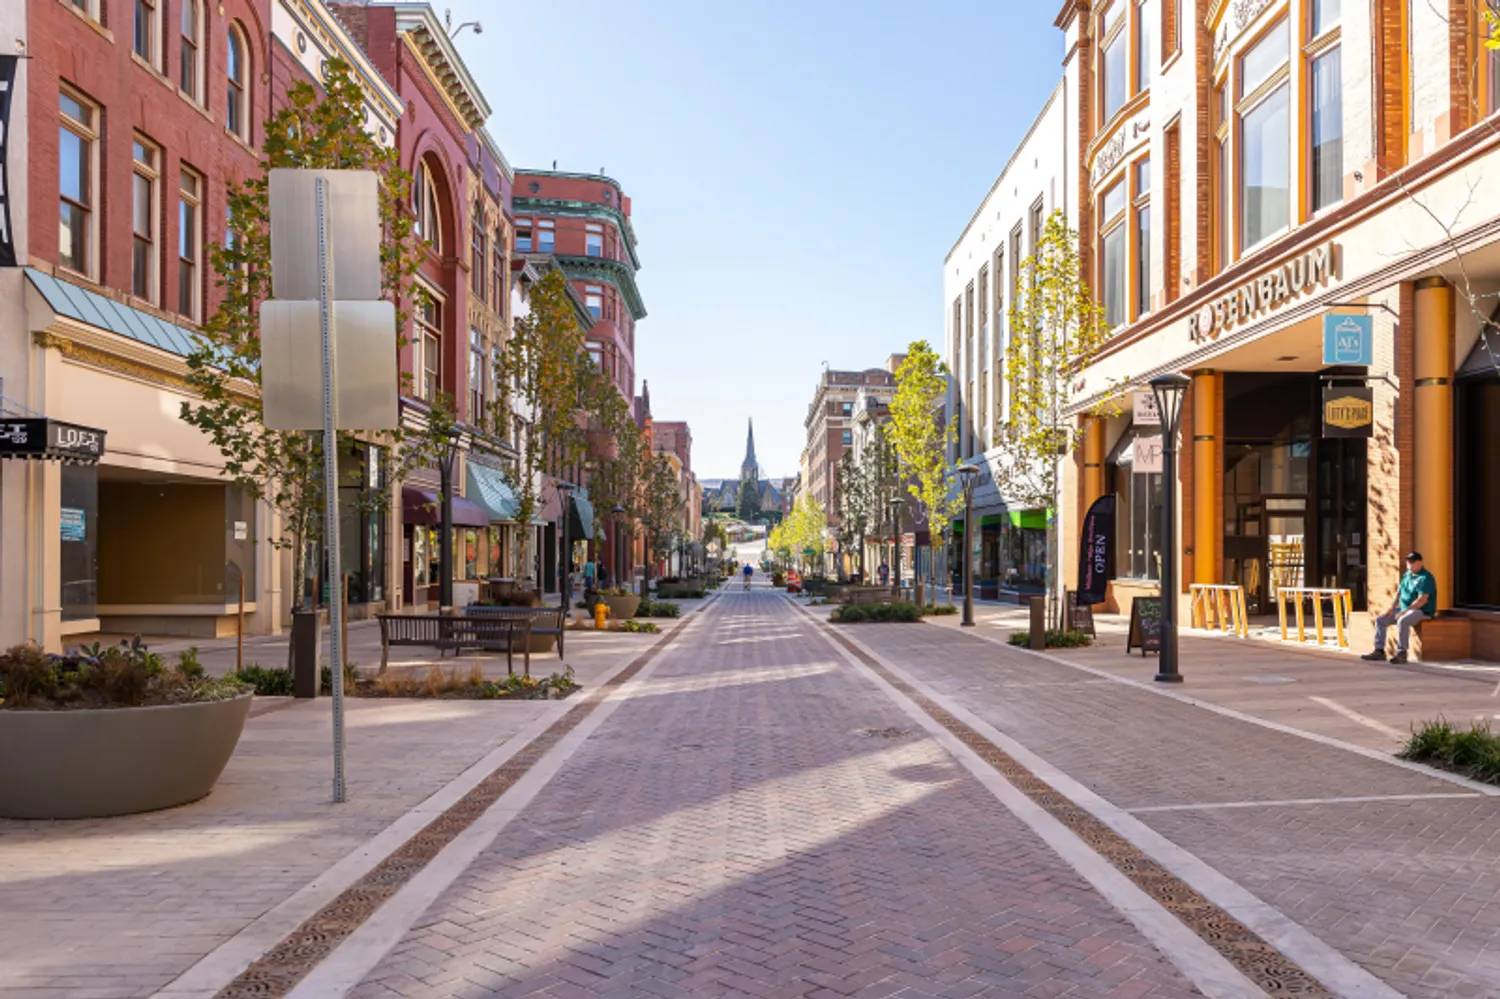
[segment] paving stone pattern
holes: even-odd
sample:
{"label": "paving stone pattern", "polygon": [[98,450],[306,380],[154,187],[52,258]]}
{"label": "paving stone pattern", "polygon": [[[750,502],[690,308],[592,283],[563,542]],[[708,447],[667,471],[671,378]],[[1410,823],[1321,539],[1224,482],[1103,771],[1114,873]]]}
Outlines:
{"label": "paving stone pattern", "polygon": [[601,996],[972,996],[1166,999],[1199,994],[1132,927],[869,681],[842,661],[778,595],[763,591],[723,596],[662,660],[517,819],[431,907],[353,994],[358,997]]}
{"label": "paving stone pattern", "polygon": [[[1347,802],[1138,813],[1138,818],[1236,880],[1402,993],[1417,999],[1471,999],[1500,996],[1500,798],[1476,797],[1451,800]],[[867,625],[854,632],[862,642],[936,689],[958,697],[974,712],[1104,797],[1125,807],[1460,792],[1453,784],[1116,683],[1100,684],[1086,673],[944,629],[921,626]]]}

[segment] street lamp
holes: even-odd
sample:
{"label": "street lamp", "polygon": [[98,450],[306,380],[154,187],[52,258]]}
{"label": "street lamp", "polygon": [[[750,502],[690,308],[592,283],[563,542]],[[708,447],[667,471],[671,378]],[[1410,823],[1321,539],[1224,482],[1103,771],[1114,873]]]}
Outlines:
{"label": "street lamp", "polygon": [[453,573],[452,488],[453,468],[459,448],[460,436],[456,431],[448,434],[445,444],[437,459],[440,475],[441,503],[439,548],[439,595],[440,613],[451,609],[453,605]]}
{"label": "street lamp", "polygon": [[963,612],[961,626],[974,627],[972,595],[972,560],[973,537],[971,531],[973,496],[975,481],[979,473],[979,468],[972,464],[962,464],[957,469],[965,504],[964,513],[962,576],[964,592]]}
{"label": "street lamp", "polygon": [[614,529],[615,539],[613,547],[614,551],[613,570],[615,575],[614,586],[623,588],[623,574],[621,568],[622,557],[621,552],[622,547],[621,524],[625,510],[623,506],[617,503],[611,511]]}
{"label": "street lamp", "polygon": [[892,516],[893,550],[892,595],[899,599],[900,595],[901,565],[901,530],[900,519],[901,499],[894,495],[889,501]]}
{"label": "street lamp", "polygon": [[562,524],[562,556],[563,564],[560,568],[561,605],[565,612],[564,620],[571,615],[571,548],[569,537],[573,484],[560,481],[556,486],[561,498]]}
{"label": "street lamp", "polygon": [[1177,550],[1175,524],[1176,484],[1176,441],[1183,399],[1191,380],[1180,373],[1170,373],[1152,379],[1150,384],[1160,416],[1162,436],[1163,504],[1161,516],[1162,547],[1161,590],[1162,598],[1161,641],[1156,680],[1160,682],[1181,682],[1183,678],[1178,669],[1178,648],[1175,616],[1177,583],[1176,576]]}

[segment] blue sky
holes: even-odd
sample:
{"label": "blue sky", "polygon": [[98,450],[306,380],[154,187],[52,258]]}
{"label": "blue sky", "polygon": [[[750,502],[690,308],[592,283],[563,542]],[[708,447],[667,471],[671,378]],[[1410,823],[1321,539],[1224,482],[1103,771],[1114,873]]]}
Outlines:
{"label": "blue sky", "polygon": [[453,23],[479,18],[485,32],[459,35],[458,46],[493,108],[490,129],[514,166],[607,172],[628,193],[643,266],[638,278],[649,315],[637,328],[637,377],[649,380],[655,418],[688,420],[694,435],[694,467],[701,478],[737,475],[749,416],[755,420],[758,455],[766,475],[794,475],[805,438],[803,420],[824,361],[836,368],[874,368],[914,339],[942,340],[941,262],[1061,74],[1062,36],[1052,25],[1059,0],[960,0],[897,4],[879,0],[754,0],[556,0],[528,3],[452,2]]}

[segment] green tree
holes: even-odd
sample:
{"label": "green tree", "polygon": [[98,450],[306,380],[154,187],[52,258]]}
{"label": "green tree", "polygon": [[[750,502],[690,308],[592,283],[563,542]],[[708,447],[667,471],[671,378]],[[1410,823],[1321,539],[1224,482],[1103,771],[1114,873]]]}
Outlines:
{"label": "green tree", "polygon": [[742,474],[739,484],[736,514],[739,519],[747,524],[755,522],[761,511],[759,482],[757,473],[752,472],[748,474]]}
{"label": "green tree", "polygon": [[[364,127],[364,94],[345,61],[330,58],[324,92],[303,81],[288,88],[287,103],[266,121],[259,174],[227,188],[227,240],[209,244],[207,257],[224,300],[193,337],[193,349],[186,359],[188,384],[197,399],[182,403],[181,419],[208,435],[223,457],[225,478],[265,502],[279,514],[280,534],[268,542],[298,554],[292,597],[294,606],[304,603],[304,581],[315,575],[324,522],[323,436],[321,431],[276,431],[263,426],[259,310],[271,291],[269,171],[278,168],[364,169],[378,174],[383,295],[398,304],[397,329],[403,328],[408,314],[400,306],[414,291],[413,278],[425,254],[407,207],[412,177],[396,165],[396,149],[379,146]],[[357,440],[379,446],[388,481],[400,482],[413,468],[430,467],[456,426],[451,400],[444,396],[417,427],[378,433],[339,433],[339,449],[352,448]],[[385,509],[388,494],[370,489],[361,500],[372,509]]]}
{"label": "green tree", "polygon": [[676,471],[665,455],[648,453],[641,518],[648,543],[648,560],[647,579],[649,583],[651,560],[668,555],[677,542],[682,520],[683,504]]}
{"label": "green tree", "polygon": [[1069,229],[1061,210],[1051,214],[1032,256],[1023,261],[1018,289],[1009,314],[1013,337],[1003,373],[1010,402],[1007,418],[996,427],[1001,455],[996,482],[1007,501],[1025,508],[1047,510],[1047,559],[1044,572],[1050,619],[1056,628],[1061,603],[1057,598],[1058,536],[1056,518],[1062,459],[1080,444],[1082,431],[1075,416],[1068,412],[1071,380],[1096,354],[1109,333],[1102,313],[1081,273],[1077,251],[1077,233]]}
{"label": "green tree", "polygon": [[925,513],[930,537],[940,541],[941,545],[929,545],[929,579],[935,583],[936,551],[945,550],[953,520],[961,506],[950,478],[946,451],[955,438],[955,428],[951,418],[944,422],[942,412],[949,372],[946,365],[926,341],[910,343],[906,357],[896,372],[897,390],[890,405],[890,433],[909,492]]}

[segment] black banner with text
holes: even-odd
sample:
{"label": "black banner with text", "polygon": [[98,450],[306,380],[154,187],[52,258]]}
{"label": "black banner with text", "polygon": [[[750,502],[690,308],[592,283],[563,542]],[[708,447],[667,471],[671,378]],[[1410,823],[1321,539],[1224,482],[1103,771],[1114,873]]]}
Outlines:
{"label": "black banner with text", "polygon": [[12,189],[9,181],[8,156],[11,145],[10,120],[13,94],[19,57],[15,56],[0,56],[0,267],[13,267],[17,264],[11,220],[10,206]]}
{"label": "black banner with text", "polygon": [[1078,580],[1077,602],[1081,605],[1092,605],[1104,602],[1113,563],[1114,541],[1116,522],[1116,497],[1111,493],[1095,500],[1085,515],[1080,536],[1080,558]]}

